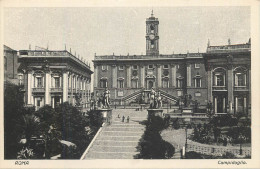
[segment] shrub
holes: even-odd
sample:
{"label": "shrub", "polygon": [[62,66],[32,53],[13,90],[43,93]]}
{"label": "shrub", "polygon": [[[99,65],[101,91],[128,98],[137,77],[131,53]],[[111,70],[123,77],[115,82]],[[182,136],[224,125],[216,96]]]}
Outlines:
{"label": "shrub", "polygon": [[161,117],[155,116],[151,116],[147,122],[146,123],[146,129],[142,137],[139,141],[139,143],[137,147],[140,153],[135,156],[135,158],[140,159],[167,159],[172,157],[175,151],[175,148],[169,143],[163,140],[160,134],[160,131],[164,129],[165,125],[164,121]]}
{"label": "shrub", "polygon": [[199,153],[192,151],[188,152],[186,152],[185,157],[187,159],[203,159],[202,155]]}
{"label": "shrub", "polygon": [[235,159],[236,158],[234,154],[230,152],[227,152],[221,156],[223,157],[221,158],[226,159]]}

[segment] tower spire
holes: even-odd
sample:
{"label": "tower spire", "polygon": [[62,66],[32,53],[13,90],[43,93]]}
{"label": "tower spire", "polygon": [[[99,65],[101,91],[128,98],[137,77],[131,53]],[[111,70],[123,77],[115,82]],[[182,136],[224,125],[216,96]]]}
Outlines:
{"label": "tower spire", "polygon": [[153,8],[151,12],[151,16],[152,18],[154,14],[153,13]]}

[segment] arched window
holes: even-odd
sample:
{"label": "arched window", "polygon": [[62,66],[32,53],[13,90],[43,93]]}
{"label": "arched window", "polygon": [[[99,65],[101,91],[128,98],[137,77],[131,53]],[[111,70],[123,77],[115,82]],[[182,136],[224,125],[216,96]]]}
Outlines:
{"label": "arched window", "polygon": [[213,78],[214,86],[225,86],[226,83],[225,82],[226,73],[225,69],[221,68],[218,68],[214,70],[213,75],[214,75]]}
{"label": "arched window", "polygon": [[239,68],[235,68],[233,72],[234,72],[234,82],[235,86],[241,86],[239,87],[243,86],[246,86],[247,84],[247,73],[246,69],[242,67],[237,67]]}

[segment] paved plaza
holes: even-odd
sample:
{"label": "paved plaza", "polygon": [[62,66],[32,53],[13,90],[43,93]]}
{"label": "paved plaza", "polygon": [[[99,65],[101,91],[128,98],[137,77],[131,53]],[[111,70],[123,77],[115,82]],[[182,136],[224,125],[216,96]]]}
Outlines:
{"label": "paved plaza", "polygon": [[[86,155],[83,159],[133,159],[135,155],[139,153],[136,149],[139,141],[145,130],[145,126],[138,123],[147,119],[147,110],[141,111],[136,111],[132,109],[114,109],[112,112],[112,125],[104,126]],[[129,123],[125,122],[128,116],[130,117]],[[125,118],[124,122],[122,122],[122,116],[126,117]],[[120,118],[117,118],[119,114]]]}

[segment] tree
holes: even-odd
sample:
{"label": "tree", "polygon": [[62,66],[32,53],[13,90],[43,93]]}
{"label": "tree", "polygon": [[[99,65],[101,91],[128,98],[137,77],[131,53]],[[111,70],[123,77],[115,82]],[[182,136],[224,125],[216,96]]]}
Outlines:
{"label": "tree", "polygon": [[135,156],[135,158],[142,159],[164,159],[171,158],[175,152],[175,149],[172,144],[169,143],[163,140],[160,134],[160,131],[164,129],[165,124],[163,123],[165,122],[161,117],[155,116],[151,116],[149,121],[147,121],[146,125],[146,129],[144,133],[144,134],[140,140],[138,145],[137,148],[140,152],[139,154]]}
{"label": "tree", "polygon": [[22,115],[25,114],[25,110],[23,106],[24,105],[23,98],[23,94],[21,91],[22,87],[7,82],[5,85],[4,96],[4,153],[5,159],[16,159],[17,155],[17,153],[22,147],[21,143],[20,145],[19,143],[22,137],[22,129],[16,124],[22,119]]}

